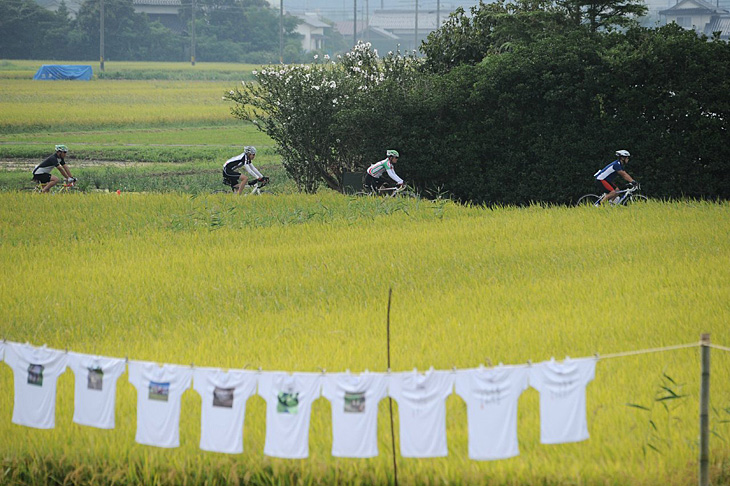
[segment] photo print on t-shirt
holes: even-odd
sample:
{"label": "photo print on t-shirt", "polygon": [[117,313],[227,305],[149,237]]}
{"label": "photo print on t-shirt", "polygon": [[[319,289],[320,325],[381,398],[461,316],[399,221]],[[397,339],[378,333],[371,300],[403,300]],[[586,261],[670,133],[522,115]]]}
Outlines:
{"label": "photo print on t-shirt", "polygon": [[168,401],[170,384],[169,382],[161,383],[151,381],[149,387],[149,393],[148,398],[151,400],[165,401],[166,402]]}
{"label": "photo print on t-shirt", "polygon": [[299,393],[294,393],[280,392],[278,395],[277,412],[279,413],[298,414],[298,409],[299,399],[298,397]]}
{"label": "photo print on t-shirt", "polygon": [[235,388],[225,388],[215,387],[213,394],[213,407],[219,407],[232,408],[233,406],[234,394]]}
{"label": "photo print on t-shirt", "polygon": [[31,385],[43,387],[43,376],[44,366],[37,364],[30,364],[28,368],[28,372],[27,383]]}
{"label": "photo print on t-shirt", "polygon": [[356,392],[352,393],[348,392],[345,392],[344,401],[344,413],[365,413],[365,392]]}
{"label": "photo print on t-shirt", "polygon": [[87,388],[93,390],[102,390],[103,382],[103,370],[99,367],[89,367],[88,369]]}

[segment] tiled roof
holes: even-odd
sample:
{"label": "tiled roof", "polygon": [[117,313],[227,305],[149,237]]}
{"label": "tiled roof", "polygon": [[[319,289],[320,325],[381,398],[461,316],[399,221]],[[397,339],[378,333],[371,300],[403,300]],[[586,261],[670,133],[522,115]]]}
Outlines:
{"label": "tiled roof", "polygon": [[133,0],[133,5],[138,6],[176,6],[178,7],[182,5],[181,0]]}

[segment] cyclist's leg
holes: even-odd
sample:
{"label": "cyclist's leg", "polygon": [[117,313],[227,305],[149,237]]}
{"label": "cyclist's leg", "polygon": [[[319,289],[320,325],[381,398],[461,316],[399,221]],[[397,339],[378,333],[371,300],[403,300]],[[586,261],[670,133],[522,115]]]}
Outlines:
{"label": "cyclist's leg", "polygon": [[606,201],[610,201],[617,197],[617,187],[605,180],[597,180],[597,185],[599,189],[605,195],[600,203],[602,204],[606,202]]}
{"label": "cyclist's leg", "polygon": [[44,184],[41,192],[48,193],[52,187],[53,187],[58,183],[60,179],[54,175],[49,173],[43,174],[38,174],[33,178],[39,181]]}

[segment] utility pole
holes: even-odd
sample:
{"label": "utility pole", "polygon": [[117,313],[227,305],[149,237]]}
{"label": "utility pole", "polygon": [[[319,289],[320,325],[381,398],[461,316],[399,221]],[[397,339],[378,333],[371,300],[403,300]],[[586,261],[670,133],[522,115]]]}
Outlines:
{"label": "utility pole", "polygon": [[415,0],[415,22],[414,47],[414,51],[417,50],[418,46],[418,0]]}
{"label": "utility pole", "polygon": [[[364,29],[368,29],[369,23],[369,1],[365,0],[365,20]],[[369,40],[369,31],[370,30],[365,30],[365,41]]]}
{"label": "utility pole", "polygon": [[357,43],[357,0],[353,0],[354,17],[353,26],[353,48]]}
{"label": "utility pole", "polygon": [[100,0],[100,69],[103,73],[104,69],[104,29],[105,31],[104,20],[105,15],[104,12],[104,0]]}
{"label": "utility pole", "polygon": [[192,0],[192,24],[191,47],[191,65],[194,66],[195,64],[195,58],[196,36],[196,0]]}
{"label": "utility pole", "polygon": [[438,30],[440,26],[440,0],[437,0],[437,10],[436,29]]}
{"label": "utility pole", "polygon": [[280,64],[283,64],[283,7],[283,0],[280,0],[280,8],[279,31],[279,50]]}

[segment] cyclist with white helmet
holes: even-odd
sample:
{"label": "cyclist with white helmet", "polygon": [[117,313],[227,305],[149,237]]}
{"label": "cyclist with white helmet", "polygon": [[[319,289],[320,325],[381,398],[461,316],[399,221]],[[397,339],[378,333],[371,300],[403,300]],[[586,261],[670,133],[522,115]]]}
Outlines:
{"label": "cyclist with white helmet", "polygon": [[386,158],[371,165],[367,170],[364,185],[366,190],[377,191],[385,182],[383,177],[386,173],[398,186],[402,186],[405,182],[394,172],[394,165],[397,161],[399,157],[399,153],[395,150],[386,150]]}
{"label": "cyclist with white helmet", "polygon": [[615,155],[619,158],[593,174],[600,191],[607,194],[602,201],[611,201],[617,197],[618,188],[614,182],[617,176],[620,176],[632,186],[639,185],[626,171],[624,167],[628,162],[630,154],[627,150],[618,150]]}
{"label": "cyclist with white helmet", "polygon": [[[224,163],[223,170],[224,183],[231,186],[239,195],[247,184],[252,185],[257,184],[261,187],[270,181],[268,177],[264,177],[252,163],[256,155],[256,148],[252,146],[245,146],[243,153],[229,159]],[[248,177],[237,170],[244,167],[249,174],[255,179],[248,183]]]}
{"label": "cyclist with white helmet", "polygon": [[73,182],[77,181],[72,176],[69,168],[66,164],[65,157],[68,152],[68,148],[64,145],[60,144],[55,146],[55,152],[38,165],[33,170],[33,180],[44,184],[42,192],[49,192],[51,188],[57,184],[60,179],[51,173],[54,168],[57,168],[64,178],[69,182]]}

